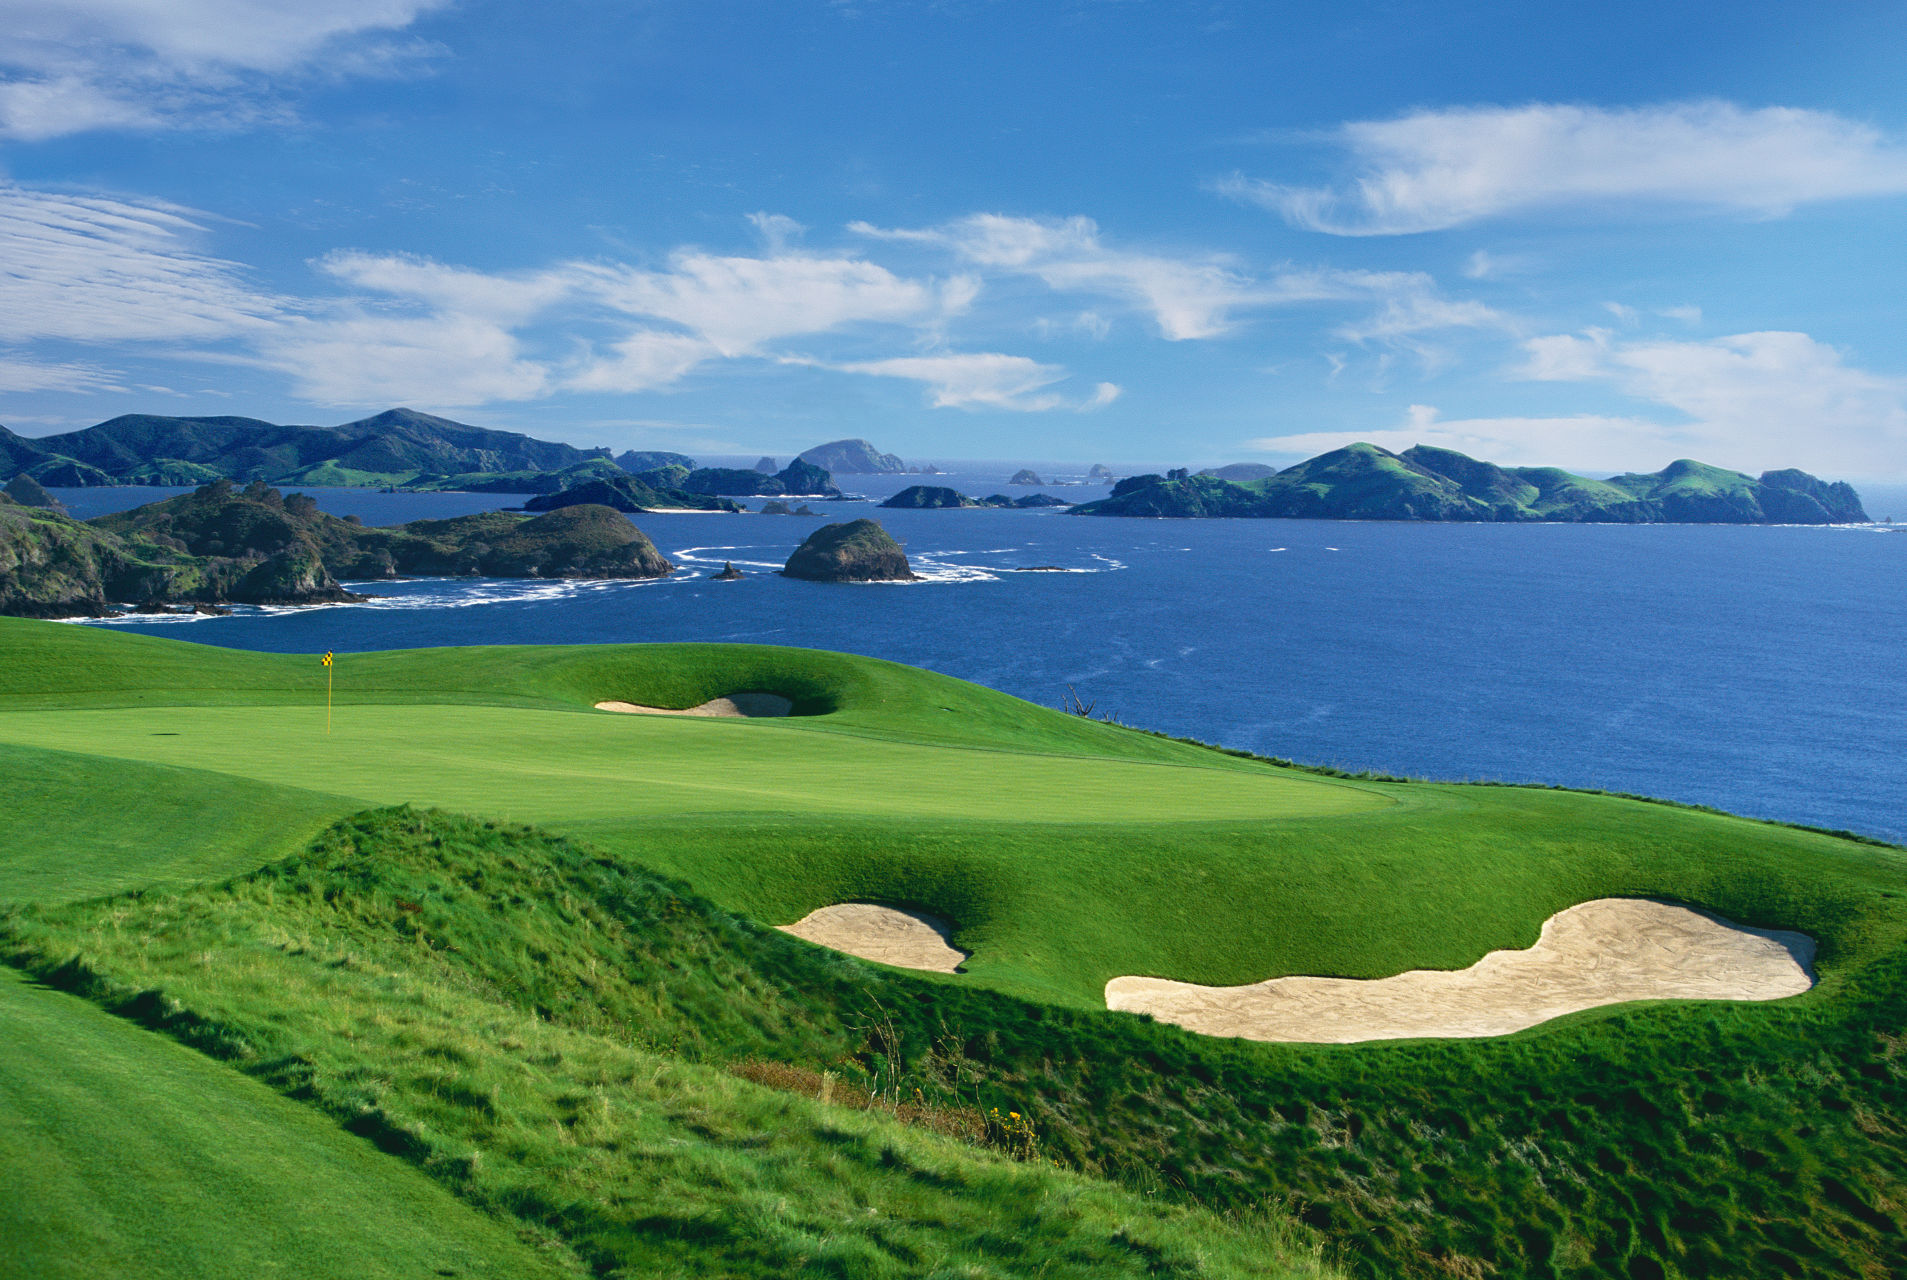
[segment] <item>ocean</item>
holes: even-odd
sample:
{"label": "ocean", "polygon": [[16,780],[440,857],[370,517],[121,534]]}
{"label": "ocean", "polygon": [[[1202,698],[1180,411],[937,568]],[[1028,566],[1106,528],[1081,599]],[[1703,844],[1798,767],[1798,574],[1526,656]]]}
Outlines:
{"label": "ocean", "polygon": [[[229,618],[129,619],[100,624],[244,649],[343,653],[338,679],[348,681],[350,651],[458,644],[731,641],[839,649],[931,668],[1054,707],[1073,699],[1125,723],[1304,762],[1441,779],[1524,781],[1635,792],[1907,842],[1907,527],[1477,525],[1302,521],[1175,521],[1072,517],[1055,510],[875,511],[869,502],[813,503],[829,520],[874,515],[904,544],[922,583],[814,585],[774,573],[819,520],[761,515],[641,515],[636,522],[681,569],[660,582],[605,583],[424,580],[360,585],[380,598],[364,605],[242,611]],[[377,524],[491,509],[521,500],[499,495],[404,495],[309,489],[326,509]],[[1015,466],[972,464],[942,477],[842,477],[841,483],[878,500],[911,483],[945,483],[973,495],[1035,492],[1003,484]],[[153,500],[174,490],[59,490],[80,516]],[[1072,500],[1103,496],[1104,485],[1047,489]],[[730,559],[748,576],[734,584],[707,580]]]}

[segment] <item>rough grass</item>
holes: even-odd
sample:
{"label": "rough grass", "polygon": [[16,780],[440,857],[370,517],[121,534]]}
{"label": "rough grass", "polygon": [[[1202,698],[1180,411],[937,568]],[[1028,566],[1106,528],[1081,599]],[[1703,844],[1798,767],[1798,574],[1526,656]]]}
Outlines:
{"label": "rough grass", "polygon": [[[1177,1274],[1228,1274],[1229,1258],[1305,1256],[1270,1204],[1291,1203],[1367,1276],[1895,1275],[1907,1261],[1896,1223],[1907,1200],[1906,972],[1898,950],[1854,968],[1835,997],[1765,1005],[1665,1004],[1581,1015],[1508,1039],[1323,1048],[1216,1042],[1122,1015],[1057,1010],[951,982],[887,971],[794,942],[614,858],[538,833],[398,809],[350,819],[301,856],[221,887],[14,913],[4,924],[12,961],[221,1056],[421,1165],[472,1201],[563,1236],[593,1265],[697,1274],[841,1270],[923,1275],[956,1261],[980,1274],[1116,1274],[1144,1269],[1113,1228],[1150,1240],[1146,1266]],[[925,1113],[1022,1114],[1029,1153],[1128,1188],[1074,1182],[1043,1166],[1007,1163],[943,1137]],[[808,1096],[825,1073],[880,1107],[851,1117]],[[1143,1216],[1162,1201],[1200,1208]],[[734,1072],[783,1088],[764,1095]]]}
{"label": "rough grass", "polygon": [[13,918],[13,959],[237,1065],[427,1171],[475,1206],[563,1239],[596,1274],[746,1276],[1318,1276],[1316,1252],[1284,1215],[1243,1207],[1223,1213],[1153,1201],[1116,1185],[954,1140],[867,1105],[869,1094],[893,1094],[893,1062],[847,1063],[861,1107],[821,1105],[702,1063],[733,1048],[802,1045],[819,1054],[858,1047],[852,1027],[812,1020],[813,997],[792,996],[748,961],[758,953],[814,974],[845,999],[860,968],[757,929],[650,877],[543,838],[456,819],[389,810],[334,829],[306,855],[221,888],[123,899]]}

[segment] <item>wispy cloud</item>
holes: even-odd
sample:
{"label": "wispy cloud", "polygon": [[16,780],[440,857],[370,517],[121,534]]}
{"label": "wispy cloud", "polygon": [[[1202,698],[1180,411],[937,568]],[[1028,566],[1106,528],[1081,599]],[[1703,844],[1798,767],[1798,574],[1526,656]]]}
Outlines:
{"label": "wispy cloud", "polygon": [[[863,222],[850,224],[851,231],[878,239],[930,245],[946,249],[977,269],[1037,277],[1053,290],[1110,298],[1149,315],[1161,336],[1174,341],[1217,338],[1236,331],[1242,313],[1277,307],[1326,302],[1375,302],[1376,313],[1338,328],[1338,336],[1357,342],[1376,340],[1422,349],[1422,344],[1401,341],[1429,330],[1500,325],[1501,317],[1480,303],[1445,300],[1432,277],[1422,272],[1379,272],[1325,268],[1290,268],[1254,275],[1230,256],[1145,253],[1107,247],[1097,224],[1090,218],[1044,219],[978,214],[940,226],[922,229],[882,229]],[[1109,327],[1100,313],[1088,312],[1102,337]],[[1063,331],[1068,323],[1048,319],[1042,328],[1049,333]]]}
{"label": "wispy cloud", "polygon": [[[1108,386],[1084,399],[1041,392],[1068,371],[1011,355],[918,355],[923,345],[938,347],[941,327],[971,306],[980,284],[971,274],[909,278],[859,256],[774,249],[756,257],[680,250],[658,268],[603,261],[569,261],[517,272],[484,271],[414,255],[337,251],[311,263],[333,290],[289,296],[258,288],[240,265],[205,254],[206,217],[156,202],[62,195],[0,185],[0,342],[20,348],[15,390],[81,390],[104,385],[86,366],[31,361],[23,348],[46,340],[96,344],[147,343],[169,355],[274,370],[289,376],[297,395],[319,403],[357,406],[421,400],[452,408],[541,398],[562,392],[631,393],[666,388],[710,363],[754,359],[918,379],[929,386],[932,405],[1033,410],[1103,403],[1117,392]],[[890,359],[844,360],[815,344],[824,338],[859,351],[902,351]],[[783,246],[792,229],[765,214],[753,220]]]}
{"label": "wispy cloud", "polygon": [[1749,471],[1795,466],[1835,476],[1895,475],[1907,443],[1907,380],[1879,375],[1849,364],[1835,348],[1795,331],[1744,333],[1703,341],[1656,339],[1619,340],[1606,329],[1578,334],[1541,336],[1522,343],[1524,359],[1510,376],[1536,382],[1600,384],[1656,408],[1641,414],[1474,417],[1446,420],[1431,406],[1413,405],[1401,425],[1376,431],[1311,433],[1264,437],[1248,442],[1254,450],[1284,454],[1313,453],[1363,439],[1396,450],[1418,443],[1448,447],[1508,465],[1557,465],[1610,471],[1658,467],[1683,456]]}
{"label": "wispy cloud", "polygon": [[1045,390],[1069,376],[1065,369],[1019,356],[994,353],[946,353],[831,364],[805,360],[790,362],[814,364],[844,372],[908,379],[924,383],[930,403],[936,407],[974,408],[979,407],[1025,412],[1065,409],[1084,411],[1108,405],[1121,394],[1118,385],[1101,381],[1088,397],[1067,397]]}
{"label": "wispy cloud", "polygon": [[49,391],[70,392],[123,391],[125,387],[119,375],[93,364],[81,362],[50,362],[20,359],[0,358],[0,392],[32,392]]}
{"label": "wispy cloud", "polygon": [[534,399],[550,391],[553,377],[545,364],[526,357],[520,339],[505,326],[470,315],[392,316],[358,313],[313,319],[291,318],[255,343],[262,364],[290,375],[299,396],[323,404],[375,406],[416,401],[449,407]]}
{"label": "wispy cloud", "polygon": [[1687,419],[1672,429],[1684,447],[1741,458],[1755,466],[1812,465],[1848,474],[1879,474],[1896,471],[1907,442],[1907,379],[1883,376],[1849,364],[1837,349],[1800,332],[1768,331],[1737,334],[1701,341],[1650,339],[1619,341],[1605,331],[1591,330],[1579,335],[1554,335],[1528,340],[1520,376],[1542,382],[1603,382],[1628,395],[1676,410]]}
{"label": "wispy cloud", "polygon": [[1775,217],[1814,201],[1907,193],[1907,147],[1872,127],[1828,112],[1778,107],[1749,109],[1727,102],[1707,101],[1622,109],[1546,104],[1419,111],[1391,120],[1346,123],[1334,134],[1351,170],[1342,182],[1328,186],[1293,186],[1235,174],[1213,185],[1224,194],[1275,211],[1299,227],[1340,235],[1390,235],[1446,229],[1494,217],[1566,206],[1642,204]]}
{"label": "wispy cloud", "polygon": [[1297,457],[1314,455],[1362,441],[1399,453],[1417,444],[1454,450],[1504,466],[1560,465],[1589,471],[1610,472],[1630,469],[1649,459],[1671,460],[1677,449],[1673,430],[1645,418],[1587,414],[1546,417],[1497,417],[1444,420],[1433,406],[1411,404],[1401,425],[1357,432],[1315,432],[1263,437],[1245,443],[1250,451]]}
{"label": "wispy cloud", "polygon": [[578,282],[612,311],[670,322],[701,338],[721,354],[732,357],[757,353],[765,343],[793,335],[825,333],[855,323],[915,323],[962,310],[971,302],[977,284],[966,277],[943,281],[907,279],[865,259],[784,252],[760,257],[724,256],[684,251],[671,257],[666,271],[650,271],[611,265],[571,267]]}
{"label": "wispy cloud", "polygon": [[284,313],[284,302],[250,283],[244,267],[199,251],[204,229],[193,212],[162,203],[42,192],[0,184],[0,340],[63,339],[85,342],[136,341],[183,342],[218,340],[267,329]]}
{"label": "wispy cloud", "polygon": [[989,270],[1037,277],[1055,290],[1090,293],[1114,298],[1150,314],[1162,336],[1175,341],[1218,336],[1230,330],[1234,311],[1271,302],[1271,289],[1250,279],[1221,254],[1176,256],[1114,249],[1104,244],[1098,225],[1091,218],[1039,219],[981,213],[937,227],[922,229],[883,229],[864,222],[850,223],[850,230],[873,238],[929,244],[949,249],[966,262]]}
{"label": "wispy cloud", "polygon": [[32,141],[99,129],[143,129],[241,122],[280,115],[273,88],[298,75],[381,74],[412,63],[427,48],[390,37],[448,0],[334,0],[301,6],[261,0],[0,0],[0,137]]}

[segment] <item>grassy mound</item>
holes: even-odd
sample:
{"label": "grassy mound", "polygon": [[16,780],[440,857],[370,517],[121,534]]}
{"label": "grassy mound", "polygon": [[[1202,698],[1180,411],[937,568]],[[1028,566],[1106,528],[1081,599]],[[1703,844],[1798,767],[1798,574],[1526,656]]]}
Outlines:
{"label": "grassy mound", "polygon": [[[1738,1275],[1746,1257],[1765,1275],[1883,1272],[1902,1260],[1889,1209],[1905,1193],[1898,1136],[1907,1122],[1907,1062],[1898,1033],[1907,985],[1897,960],[1871,966],[1830,1006],[1665,1005],[1583,1016],[1505,1040],[1325,1049],[1215,1042],[1115,1014],[1060,1011],[979,989],[880,969],[804,945],[716,908],[674,884],[561,839],[408,809],[349,819],[301,855],[221,887],[16,912],[3,925],[11,961],[236,1064],[430,1172],[474,1204],[567,1240],[590,1266],[693,1274],[816,1273],[925,1274],[927,1257],[1015,1274],[1119,1274],[1167,1261],[1182,1274],[1230,1274],[1228,1258],[1303,1258],[1290,1232],[1259,1206],[1287,1198],[1368,1274]],[[842,1095],[1029,1118],[1023,1153],[1117,1181],[1130,1193],[991,1158],[964,1144],[747,1085],[764,1061],[789,1064],[795,1082],[831,1072]],[[1132,1193],[1210,1207],[1146,1217],[1142,1249],[1112,1229],[1140,1203]],[[986,1136],[1012,1150],[1016,1135],[996,1126]]]}
{"label": "grassy mound", "polygon": [[[1107,1225],[1127,1212],[1150,1233],[1156,1269],[1223,1267],[1285,1237],[1263,1205],[1286,1199],[1365,1275],[1892,1274],[1907,1267],[1896,1207],[1907,1202],[1907,939],[1902,850],[1698,810],[1582,793],[1325,777],[1069,717],[956,681],[865,658],[740,646],[488,648],[342,656],[336,732],[322,735],[321,670],[311,658],[239,653],[48,624],[0,623],[0,751],[33,779],[20,838],[0,847],[0,898],[20,903],[5,924],[15,962],[189,1040],[359,1128],[482,1207],[559,1235],[595,1268],[743,1267],[881,1274],[1134,1268]],[[1677,898],[1748,924],[1809,932],[1820,944],[1816,990],[1772,1005],[1667,1003],[1591,1011],[1504,1039],[1311,1048],[1211,1041],[1102,1009],[1102,983],[1123,972],[1229,984],[1289,973],[1374,977],[1416,967],[1461,968],[1493,948],[1529,946],[1549,914],[1594,897]],[[920,907],[951,921],[971,959],[960,977],[902,974],[823,952],[764,928],[848,898]],[[740,688],[781,691],[810,714],[769,721],[614,716],[589,709],[599,699],[685,707]],[[831,1079],[897,1112],[846,1118],[812,1100],[761,1092],[733,1072],[803,1088]],[[982,1138],[1073,1171],[1009,1163],[897,1120],[971,1133],[973,1113],[1024,1118],[979,1124]],[[405,802],[536,823],[539,831],[398,809],[351,819],[298,853],[327,819]],[[1021,1256],[993,1242],[988,1214],[1039,1245]],[[1066,1228],[1037,1216],[1061,1202],[1099,1205]],[[878,1214],[826,1235],[846,1196]],[[786,1222],[751,1235],[736,1223],[785,1203]],[[74,899],[161,880],[175,887],[99,902]],[[204,812],[196,844],[172,819]],[[246,871],[223,888],[178,885]]]}
{"label": "grassy mound", "polygon": [[[405,810],[372,813],[331,830],[306,853],[223,887],[16,915],[6,924],[14,961],[206,1051],[330,1114],[348,1130],[423,1169],[482,1211],[562,1241],[595,1275],[1290,1276],[1320,1274],[1311,1251],[1282,1217],[1248,1210],[1227,1214],[1151,1203],[1134,1191],[932,1134],[865,1104],[870,1094],[897,1095],[897,1053],[882,1054],[840,1016],[856,1006],[875,1016],[860,967],[713,909],[679,887],[534,833]],[[862,1107],[827,1106],[761,1087],[707,1063],[788,1050],[835,1064]],[[971,1102],[972,1084],[955,1080],[936,1090],[944,1109]],[[14,1082],[0,1054],[0,1099]]]}

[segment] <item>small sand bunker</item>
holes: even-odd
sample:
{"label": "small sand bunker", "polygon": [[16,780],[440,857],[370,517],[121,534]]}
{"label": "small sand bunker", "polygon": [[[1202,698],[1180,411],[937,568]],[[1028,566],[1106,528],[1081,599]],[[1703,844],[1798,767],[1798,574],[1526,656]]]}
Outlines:
{"label": "small sand bunker", "polygon": [[953,973],[969,954],[950,945],[950,929],[944,921],[922,913],[866,903],[842,903],[818,909],[793,924],[777,928],[808,941],[863,958],[894,966]]}
{"label": "small sand bunker", "polygon": [[1239,987],[1213,987],[1142,977],[1115,977],[1105,987],[1109,1009],[1142,1012],[1199,1033],[1256,1040],[1331,1043],[1418,1037],[1477,1037],[1507,1034],[1579,1010],[1628,1001],[1670,999],[1774,1000],[1810,989],[1815,943],[1803,933],[1748,928],[1691,908],[1645,899],[1598,899],[1551,916],[1532,949],[1493,951],[1466,970],[1416,970],[1377,980],[1287,977]]}
{"label": "small sand bunker", "polygon": [[762,692],[743,692],[713,699],[694,707],[683,709],[673,709],[650,706],[621,701],[603,701],[595,704],[596,709],[623,713],[702,717],[740,717],[747,718],[788,716],[792,712],[793,702],[784,696]]}

